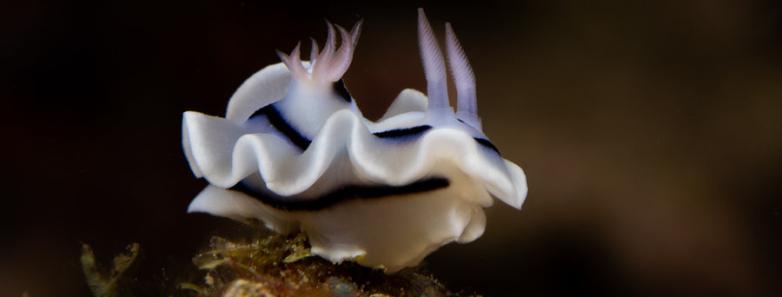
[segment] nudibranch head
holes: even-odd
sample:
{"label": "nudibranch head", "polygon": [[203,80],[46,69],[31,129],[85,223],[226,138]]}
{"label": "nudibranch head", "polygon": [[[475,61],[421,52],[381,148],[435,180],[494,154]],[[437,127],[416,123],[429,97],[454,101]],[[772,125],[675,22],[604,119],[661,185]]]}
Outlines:
{"label": "nudibranch head", "polygon": [[[446,53],[457,93],[457,110],[453,110],[448,101],[446,61],[423,11],[419,10],[419,44],[427,85],[427,96],[412,89],[403,90],[381,119],[375,122],[364,118],[341,79],[349,67],[360,31],[360,22],[350,31],[328,24],[328,36],[322,51],[314,41],[310,61],[302,61],[298,44],[290,54],[279,53],[282,62],[262,69],[242,84],[229,101],[225,118],[188,111],[183,117],[183,145],[190,167],[196,176],[205,178],[211,184],[190,203],[189,212],[204,212],[243,221],[257,219],[273,230],[283,233],[301,231],[308,235],[313,253],[335,262],[350,260],[391,273],[417,264],[429,253],[450,242],[469,242],[481,236],[485,226],[484,208],[492,205],[493,196],[519,209],[527,194],[526,178],[520,167],[502,157],[483,132],[478,115],[474,74],[450,25],[446,23]],[[337,31],[340,37],[340,46],[336,45]]]}

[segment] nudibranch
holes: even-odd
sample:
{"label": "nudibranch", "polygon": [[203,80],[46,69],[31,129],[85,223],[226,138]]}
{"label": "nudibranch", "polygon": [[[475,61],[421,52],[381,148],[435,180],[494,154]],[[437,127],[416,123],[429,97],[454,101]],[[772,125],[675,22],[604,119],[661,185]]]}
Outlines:
{"label": "nudibranch", "polygon": [[299,45],[289,54],[278,53],[283,62],[265,67],[246,80],[230,98],[225,118],[189,111],[183,114],[183,146],[190,167],[195,176],[204,178],[210,183],[189,205],[188,212],[202,212],[243,221],[257,220],[278,233],[305,232],[311,244],[311,252],[333,262],[352,261],[390,273],[418,264],[429,253],[450,242],[469,243],[483,234],[486,220],[483,208],[491,206],[495,197],[515,208],[520,208],[527,194],[526,176],[520,167],[502,158],[499,151],[483,133],[477,111],[474,74],[450,25],[446,23],[446,52],[457,94],[457,108],[455,113],[449,102],[445,59],[423,11],[419,9],[418,35],[428,95],[412,89],[403,90],[379,121],[370,121],[363,116],[341,79],[351,62],[360,31],[361,21],[351,31],[329,24],[327,40],[321,51],[313,39],[310,61],[301,61]]}

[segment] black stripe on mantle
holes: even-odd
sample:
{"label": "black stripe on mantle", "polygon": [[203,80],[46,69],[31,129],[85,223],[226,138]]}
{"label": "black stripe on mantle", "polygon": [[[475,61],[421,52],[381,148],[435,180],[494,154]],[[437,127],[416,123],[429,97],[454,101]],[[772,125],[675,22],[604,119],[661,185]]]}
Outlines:
{"label": "black stripe on mantle", "polygon": [[474,140],[479,144],[494,151],[498,154],[500,154],[500,153],[497,147],[487,139],[483,138],[479,138],[475,137]]}
{"label": "black stripe on mantle", "polygon": [[349,103],[353,100],[349,92],[346,87],[343,78],[332,84],[332,87],[337,94],[339,96],[345,101]]}
{"label": "black stripe on mantle", "polygon": [[271,125],[285,136],[295,145],[303,151],[307,149],[311,142],[311,140],[306,137],[290,124],[273,105],[268,105],[260,109],[251,115],[251,118],[257,116],[265,115],[269,121]]}
{"label": "black stripe on mantle", "polygon": [[[431,129],[432,127],[428,125],[417,126],[408,128],[396,129],[373,133],[376,137],[383,138],[404,138],[414,136],[419,136],[423,133]],[[489,149],[494,151],[498,154],[500,154],[499,149],[494,145],[488,139],[475,137],[473,139],[479,144]]]}
{"label": "black stripe on mantle", "polygon": [[448,179],[440,177],[430,177],[405,185],[400,186],[382,185],[349,185],[341,187],[316,198],[304,198],[293,196],[288,197],[278,195],[268,192],[261,192],[247,186],[241,182],[230,189],[238,191],[248,195],[273,208],[285,211],[316,211],[325,209],[347,201],[362,199],[364,200],[385,198],[389,196],[421,193],[445,188],[449,186],[450,182]]}
{"label": "black stripe on mantle", "polygon": [[425,132],[431,129],[432,127],[428,125],[417,126],[406,128],[396,129],[373,133],[376,137],[383,138],[399,138],[411,136],[416,136]]}
{"label": "black stripe on mantle", "polygon": [[[490,149],[494,151],[498,154],[500,154],[499,149],[488,140],[489,139],[474,137],[474,140],[481,145]],[[473,126],[460,119],[456,119],[460,122],[466,125],[471,126]]]}
{"label": "black stripe on mantle", "polygon": [[[257,116],[265,115],[269,121],[271,125],[289,139],[292,143],[303,151],[307,149],[311,143],[311,140],[305,136],[289,123],[273,105],[268,105],[252,114],[250,118]],[[398,139],[410,137],[416,137],[433,128],[429,125],[423,125],[406,128],[396,129],[373,133],[374,137],[385,138]],[[475,137],[474,139],[477,143],[494,151],[500,155],[498,148],[491,143],[488,139]]]}

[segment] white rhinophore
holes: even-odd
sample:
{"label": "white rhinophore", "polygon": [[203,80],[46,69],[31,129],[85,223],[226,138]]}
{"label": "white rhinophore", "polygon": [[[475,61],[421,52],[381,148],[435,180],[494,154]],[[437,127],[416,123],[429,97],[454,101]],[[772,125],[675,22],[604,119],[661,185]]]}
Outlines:
{"label": "white rhinophore", "polygon": [[473,71],[465,54],[454,32],[450,23],[446,23],[446,46],[448,57],[449,65],[454,81],[457,94],[457,117],[477,129],[481,131],[481,124],[480,119],[477,115],[477,100],[475,79]]}
{"label": "white rhinophore", "polygon": [[418,28],[419,48],[427,84],[427,94],[429,98],[429,110],[451,109],[449,102],[447,83],[447,75],[444,60],[435,36],[423,10],[419,8],[418,13]]}

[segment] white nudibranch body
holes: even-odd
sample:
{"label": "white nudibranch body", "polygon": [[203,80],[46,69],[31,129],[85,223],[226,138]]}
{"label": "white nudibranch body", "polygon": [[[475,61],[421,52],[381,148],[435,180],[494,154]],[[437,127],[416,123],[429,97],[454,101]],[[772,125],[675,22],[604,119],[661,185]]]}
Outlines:
{"label": "white nudibranch body", "polygon": [[[189,111],[183,115],[183,146],[190,166],[195,176],[205,178],[210,184],[190,204],[188,212],[202,212],[243,221],[257,219],[271,229],[283,233],[301,231],[307,234],[314,254],[334,262],[353,261],[391,273],[417,264],[429,253],[450,242],[471,242],[482,235],[486,220],[483,209],[492,205],[492,196],[516,208],[520,208],[527,194],[526,176],[517,165],[503,158],[482,131],[477,109],[473,72],[450,26],[446,23],[446,48],[457,95],[457,112],[448,104],[446,64],[424,12],[419,9],[419,43],[427,84],[428,97],[412,89],[403,90],[380,120],[373,122],[363,117],[341,78],[349,67],[360,30],[360,21],[351,32],[328,24],[328,39],[320,52],[314,40],[310,61],[301,61],[298,45],[290,55],[279,53],[282,62],[262,69],[243,83],[229,101],[225,118]],[[341,41],[339,47],[335,44],[338,31]]]}

